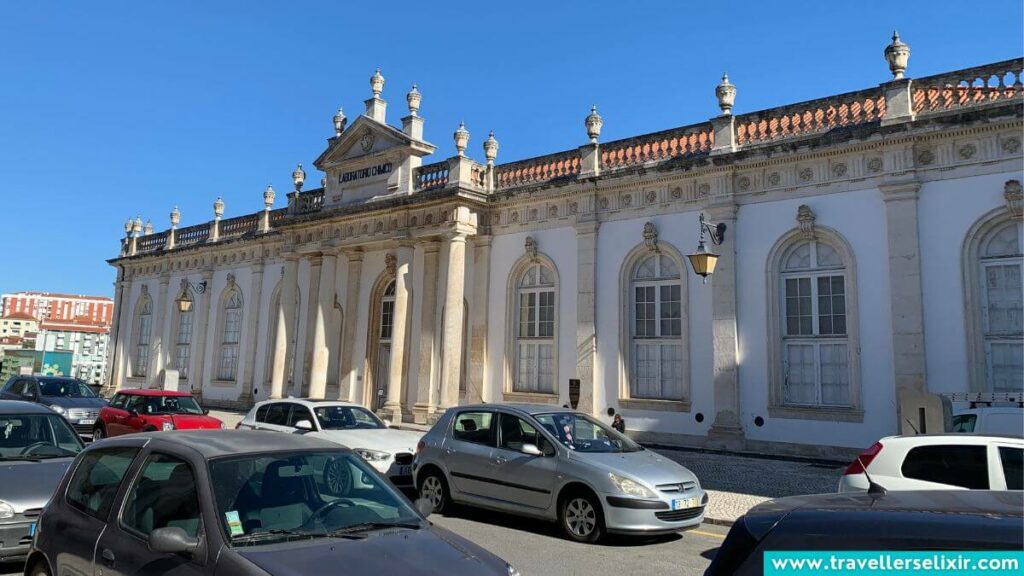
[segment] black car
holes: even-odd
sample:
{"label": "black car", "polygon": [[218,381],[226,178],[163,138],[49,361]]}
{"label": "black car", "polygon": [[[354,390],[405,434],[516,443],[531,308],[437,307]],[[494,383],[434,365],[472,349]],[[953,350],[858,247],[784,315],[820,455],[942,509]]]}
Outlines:
{"label": "black car", "polygon": [[365,461],[350,450],[318,438],[253,431],[206,430],[135,434],[106,439],[90,446],[76,459],[39,517],[24,573],[29,576],[102,573],[106,576],[137,574],[188,575],[267,575],[282,576],[338,573],[365,574],[483,575],[518,576],[507,563],[473,543],[426,521],[422,511],[430,508],[426,501],[414,506]]}
{"label": "black car", "polygon": [[1021,550],[1024,542],[1024,493],[1017,491],[950,490],[946,491],[902,491],[823,494],[791,497],[768,501],[751,509],[734,524],[712,563],[705,572],[705,576],[740,575],[762,575],[765,551],[819,551],[1004,550]]}
{"label": "black car", "polygon": [[67,419],[79,434],[91,435],[93,427],[101,409],[107,405],[106,401],[97,395],[89,385],[77,379],[65,377],[33,375],[12,376],[0,390],[0,399],[29,401],[44,405]]}

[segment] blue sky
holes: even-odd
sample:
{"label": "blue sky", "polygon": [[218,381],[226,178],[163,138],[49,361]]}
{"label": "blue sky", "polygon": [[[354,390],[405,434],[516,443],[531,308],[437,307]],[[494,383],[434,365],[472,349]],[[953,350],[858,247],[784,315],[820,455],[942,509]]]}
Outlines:
{"label": "blue sky", "polygon": [[908,76],[922,76],[1022,55],[1022,3],[1018,0],[974,2],[865,1],[857,2],[471,2],[463,4],[418,2],[110,1],[90,2],[5,2],[0,5],[0,243],[3,257],[0,291],[34,290],[112,295],[113,270],[104,260],[117,254],[124,219],[139,214],[164,230],[172,206],[180,206],[183,226],[209,220],[216,196],[224,197],[227,217],[260,210],[262,189],[273,183],[282,206],[294,164],[302,161],[314,186],[322,176],[311,167],[332,132],[331,117],[340,104],[351,119],[361,112],[375,66],[382,68],[391,124],[407,113],[404,96],[413,83],[419,84],[427,139],[439,147],[435,160],[453,155],[452,133],[462,119],[471,132],[470,155],[482,160],[481,143],[492,128],[501,144],[499,163],[574,147],[586,142],[583,119],[594,103],[605,119],[602,141],[703,121],[718,113],[713,91],[724,69],[738,88],[736,114],[875,85],[890,78],[881,52],[895,27],[912,49]]}

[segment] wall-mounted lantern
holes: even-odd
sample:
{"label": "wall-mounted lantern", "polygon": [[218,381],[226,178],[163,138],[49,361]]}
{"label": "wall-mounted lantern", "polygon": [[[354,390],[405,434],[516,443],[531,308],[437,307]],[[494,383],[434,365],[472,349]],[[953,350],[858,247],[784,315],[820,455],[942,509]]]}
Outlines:
{"label": "wall-mounted lantern", "polygon": [[696,252],[687,256],[695,273],[703,278],[704,283],[706,283],[707,276],[713,274],[720,255],[707,251],[705,243],[705,232],[709,235],[711,240],[714,245],[719,245],[723,242],[727,224],[721,223],[713,226],[705,222],[704,215],[702,212],[699,219],[699,228],[700,232],[698,246]]}
{"label": "wall-mounted lantern", "polygon": [[175,301],[180,313],[186,313],[190,311],[194,302],[190,295],[189,288],[202,295],[205,291],[207,286],[207,281],[202,281],[197,284],[193,284],[186,279],[182,280],[182,289],[178,297]]}

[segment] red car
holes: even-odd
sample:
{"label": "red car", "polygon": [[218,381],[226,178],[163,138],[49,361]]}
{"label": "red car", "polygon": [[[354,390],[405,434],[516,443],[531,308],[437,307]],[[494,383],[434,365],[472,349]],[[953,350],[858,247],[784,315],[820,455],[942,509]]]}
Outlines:
{"label": "red car", "polygon": [[224,427],[222,420],[208,416],[208,410],[203,409],[189,393],[164,390],[138,389],[119,390],[111,400],[108,406],[102,408],[93,430],[94,440],[138,432],[207,429],[219,429]]}

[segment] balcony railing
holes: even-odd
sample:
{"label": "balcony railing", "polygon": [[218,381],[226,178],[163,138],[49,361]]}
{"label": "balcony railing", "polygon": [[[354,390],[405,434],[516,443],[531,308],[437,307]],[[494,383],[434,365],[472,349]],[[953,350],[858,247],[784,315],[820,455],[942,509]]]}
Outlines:
{"label": "balcony railing", "polygon": [[982,66],[912,80],[912,94],[914,113],[921,114],[972,107],[1022,98],[1022,68],[1024,68],[1024,57]]}
{"label": "balcony railing", "polygon": [[417,190],[427,190],[446,187],[449,180],[450,170],[448,160],[422,166],[415,171],[415,186]]}
{"label": "balcony railing", "polygon": [[580,154],[578,149],[557,153],[496,166],[496,185],[498,189],[528,184],[541,183],[556,179],[568,177],[575,177],[580,171]]}
{"label": "balcony railing", "polygon": [[709,153],[714,143],[712,127],[709,123],[698,124],[607,143],[601,146],[601,168],[606,169],[615,169],[675,158]]}
{"label": "balcony railing", "polygon": [[764,143],[797,136],[804,136],[826,132],[836,128],[863,124],[880,120],[885,114],[885,98],[881,87],[864,90],[809,101],[737,116],[735,121],[736,129],[736,143],[740,146]]}
{"label": "balcony railing", "polygon": [[297,215],[316,212],[322,209],[324,201],[324,190],[321,188],[298,194],[294,200],[294,204],[293,213]]}

